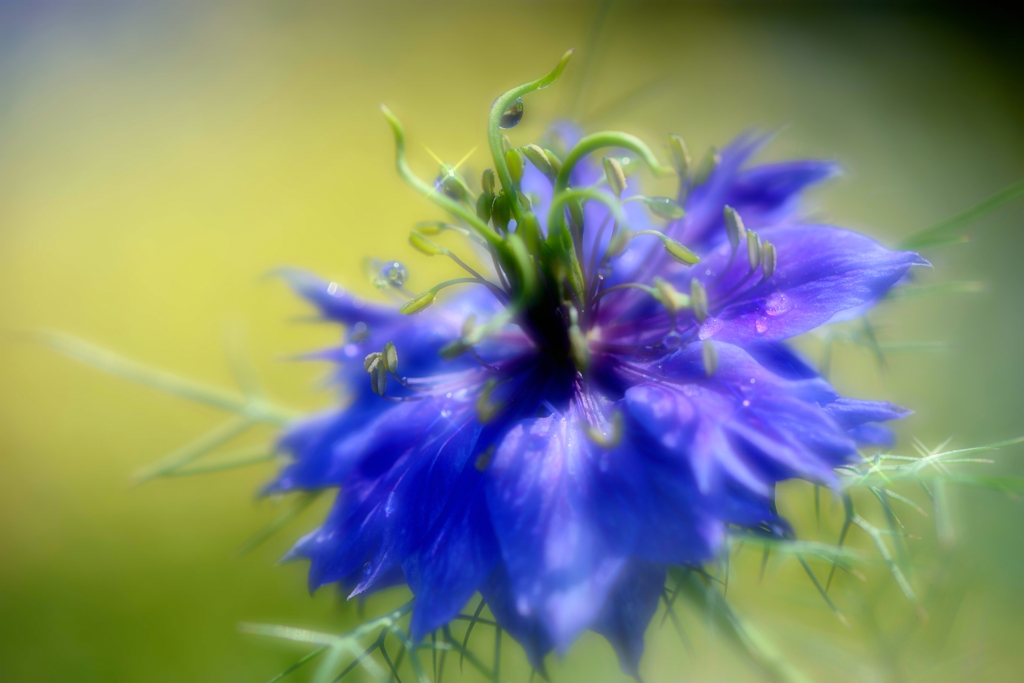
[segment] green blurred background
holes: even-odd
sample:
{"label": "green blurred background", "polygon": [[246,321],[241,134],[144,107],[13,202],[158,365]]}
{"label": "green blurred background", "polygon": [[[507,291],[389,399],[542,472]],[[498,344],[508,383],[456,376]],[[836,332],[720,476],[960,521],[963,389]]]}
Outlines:
{"label": "green blurred background", "polygon": [[[217,2],[0,2],[0,327],[5,332],[58,328],[171,371],[228,386],[224,338],[243,329],[252,360],[279,401],[305,410],[328,405],[321,367],[282,359],[333,342],[338,330],[295,322],[309,310],[265,273],[279,264],[300,265],[369,293],[359,265],[367,254],[409,263],[413,290],[434,280],[440,266],[413,255],[403,239],[414,221],[438,215],[395,177],[390,136],[377,108],[385,101],[408,126],[412,162],[425,176],[436,170],[424,146],[452,162],[483,141],[487,106],[502,90],[547,72],[567,47],[583,48],[564,82],[528,98],[524,123],[510,134],[521,145],[573,106],[593,126],[615,126],[659,144],[668,131],[682,134],[696,154],[751,127],[782,129],[764,158],[827,157],[843,162],[847,175],[812,194],[816,210],[891,243],[1024,177],[1024,81],[1019,30],[1002,19],[949,5],[614,4],[587,62],[595,5],[586,3]],[[339,631],[357,617],[330,589],[308,597],[303,565],[274,565],[295,538],[316,524],[322,504],[244,559],[236,551],[278,512],[274,502],[255,498],[271,466],[129,487],[130,473],[216,425],[221,414],[96,372],[11,335],[0,338],[0,681],[264,681],[298,658],[305,649],[238,633],[238,622],[256,620]],[[992,492],[955,491],[957,544],[939,549],[930,519],[909,520],[914,581],[931,615],[921,623],[878,561],[865,565],[866,584],[844,576],[832,591],[853,626],[846,628],[830,613],[798,565],[774,560],[759,583],[757,553],[739,553],[728,591],[735,607],[815,680],[1015,681],[1024,669],[1024,585],[1021,504]],[[973,445],[1023,434],[1024,205],[1013,205],[978,224],[973,243],[927,254],[937,266],[924,280],[984,279],[987,293],[901,303],[874,317],[883,343],[938,341],[951,345],[945,353],[893,355],[884,374],[861,349],[837,351],[832,378],[846,394],[897,401],[918,411],[901,428],[901,437]],[[758,673],[691,614],[688,651],[670,627],[651,627],[643,673],[652,682],[757,680]],[[555,681],[623,680],[607,646],[589,635],[551,671]],[[781,502],[807,538],[817,538],[808,487],[788,486]],[[1023,473],[1019,451],[1003,450],[993,471]],[[819,537],[834,540],[840,514],[832,505]],[[521,655],[508,655],[509,679],[527,680]],[[479,172],[487,157],[479,148],[467,164]]]}

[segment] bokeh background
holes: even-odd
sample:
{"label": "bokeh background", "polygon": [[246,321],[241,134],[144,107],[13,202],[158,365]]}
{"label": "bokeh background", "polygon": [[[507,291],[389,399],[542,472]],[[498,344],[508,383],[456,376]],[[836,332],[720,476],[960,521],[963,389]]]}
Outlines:
{"label": "bokeh background", "polygon": [[[219,413],[112,378],[23,340],[21,331],[65,330],[134,358],[210,383],[231,385],[223,340],[242,337],[267,387],[281,403],[310,410],[335,400],[322,384],[324,368],[286,357],[333,342],[338,330],[300,322],[309,311],[267,273],[279,264],[303,266],[369,294],[360,264],[367,254],[407,262],[413,290],[436,279],[443,267],[413,254],[404,239],[414,221],[439,216],[393,173],[392,143],[377,106],[385,101],[406,123],[413,164],[425,176],[437,169],[424,147],[453,162],[482,141],[488,105],[502,90],[547,72],[567,47],[582,48],[563,83],[530,97],[514,142],[529,142],[556,116],[575,113],[590,127],[618,127],[660,144],[667,132],[681,133],[696,155],[752,126],[781,132],[762,158],[823,157],[841,160],[848,173],[812,194],[817,212],[891,243],[1024,177],[1024,77],[1020,26],[965,4],[614,4],[594,40],[595,3],[245,2],[12,2],[0,2],[0,423],[0,681],[263,681],[304,654],[303,648],[238,633],[239,621],[262,621],[338,631],[357,622],[355,610],[327,589],[308,597],[303,566],[274,564],[296,537],[316,525],[322,503],[245,558],[237,550],[280,509],[255,495],[272,466],[129,487],[130,473],[218,424]],[[937,544],[932,522],[907,509],[913,582],[924,597],[930,618],[920,622],[877,560],[863,567],[866,583],[843,576],[832,592],[852,627],[839,624],[796,563],[773,560],[759,582],[757,553],[736,557],[728,595],[735,608],[816,681],[1015,681],[1024,669],[1024,518],[1020,501],[984,490],[953,492],[956,544],[949,550]],[[862,349],[839,348],[832,377],[844,393],[896,401],[918,411],[900,427],[902,439],[973,445],[1021,435],[1024,400],[1024,203],[1007,207],[976,225],[972,243],[927,253],[937,267],[923,281],[983,280],[986,293],[899,303],[873,317],[884,345],[941,341],[944,352],[892,354],[884,373]],[[684,617],[690,647],[655,621],[643,670],[647,681],[759,681],[759,674],[695,614]],[[551,662],[554,681],[622,680],[610,650],[597,637],[586,637],[564,660]],[[808,487],[790,486],[781,503],[806,538],[835,539],[840,511],[827,501],[819,537]],[[992,472],[1022,473],[1020,449],[1000,451]],[[508,647],[507,679],[527,680],[522,657]],[[479,172],[488,158],[481,147],[466,164]],[[270,431],[239,439],[241,445],[272,439]]]}

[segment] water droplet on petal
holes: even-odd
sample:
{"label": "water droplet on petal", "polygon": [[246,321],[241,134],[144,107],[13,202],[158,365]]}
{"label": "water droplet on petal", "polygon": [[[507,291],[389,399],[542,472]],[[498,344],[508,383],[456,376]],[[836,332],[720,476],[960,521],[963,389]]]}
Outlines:
{"label": "water droplet on petal", "polygon": [[395,287],[403,287],[408,278],[408,270],[400,261],[390,261],[383,264],[380,270],[381,274],[389,284]]}
{"label": "water droplet on petal", "polygon": [[328,294],[335,295],[339,288],[337,282],[332,282],[328,285],[327,290]]}
{"label": "water droplet on petal", "polygon": [[744,400],[743,399],[742,404],[745,407],[749,407],[750,405],[750,401],[748,400]]}
{"label": "water droplet on petal", "polygon": [[707,318],[702,324],[698,334],[700,340],[705,340],[710,338],[715,334],[723,327],[724,323],[721,319],[715,318]]}
{"label": "water droplet on petal", "polygon": [[755,321],[755,328],[758,334],[763,334],[767,331],[768,327],[768,319],[763,316],[758,316]]}
{"label": "water droplet on petal", "polygon": [[782,292],[774,292],[769,296],[765,302],[764,307],[766,313],[771,316],[778,316],[784,314],[792,308],[792,302],[788,296]]}
{"label": "water droplet on petal", "polygon": [[672,331],[667,334],[663,340],[663,344],[666,349],[673,350],[680,347],[682,338],[678,332]]}
{"label": "water droplet on petal", "polygon": [[452,396],[452,392],[447,392],[446,394],[446,398],[451,398]]}
{"label": "water droplet on petal", "polygon": [[509,129],[514,127],[519,124],[523,117],[524,109],[522,98],[518,98],[503,112],[498,126],[503,129]]}
{"label": "water droplet on petal", "polygon": [[643,361],[650,360],[657,357],[659,353],[658,349],[654,346],[650,345],[645,345],[636,348],[635,354],[637,359]]}

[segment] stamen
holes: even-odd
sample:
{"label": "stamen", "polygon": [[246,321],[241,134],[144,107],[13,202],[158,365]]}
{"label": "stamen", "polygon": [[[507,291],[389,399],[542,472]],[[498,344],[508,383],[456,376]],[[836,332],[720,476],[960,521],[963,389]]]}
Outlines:
{"label": "stamen", "polygon": [[747,245],[748,259],[751,271],[755,270],[760,265],[761,259],[761,238],[753,231],[748,231],[746,235],[747,239]]}
{"label": "stamen", "polygon": [[658,237],[662,241],[665,248],[672,257],[679,262],[688,265],[694,265],[700,262],[700,257],[679,242],[656,230],[641,230],[629,234],[629,239],[641,235],[652,235]]}
{"label": "stamen", "polygon": [[716,372],[718,365],[718,356],[717,351],[714,345],[711,341],[704,341],[702,348],[702,359],[705,371],[708,376],[712,375]]}
{"label": "stamen", "polygon": [[691,289],[690,298],[695,316],[700,324],[708,317],[708,300],[707,293],[702,283],[698,279],[694,278],[690,281]]}
{"label": "stamen", "polygon": [[621,411],[615,410],[612,414],[607,434],[591,424],[584,425],[584,432],[588,439],[596,445],[602,448],[609,450],[613,449],[620,444],[624,435],[625,427],[625,421]]}
{"label": "stamen", "polygon": [[730,206],[724,206],[724,216],[727,235],[734,252],[742,242],[746,241],[746,230],[742,219],[739,213]]}
{"label": "stamen", "polygon": [[609,157],[604,157],[603,163],[605,174],[609,188],[611,189],[616,198],[621,199],[622,194],[626,187],[627,183],[624,171],[620,163],[617,159]]}
{"label": "stamen", "polygon": [[763,281],[769,279],[775,271],[777,263],[777,254],[775,245],[767,241],[763,243],[761,251],[761,264]]}

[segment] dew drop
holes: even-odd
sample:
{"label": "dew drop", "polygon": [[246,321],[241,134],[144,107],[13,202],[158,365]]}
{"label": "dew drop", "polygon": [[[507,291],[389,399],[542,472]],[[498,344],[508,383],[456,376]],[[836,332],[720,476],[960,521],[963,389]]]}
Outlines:
{"label": "dew drop", "polygon": [[452,396],[452,392],[447,392],[445,397],[450,399]]}
{"label": "dew drop", "polygon": [[402,287],[406,283],[408,276],[408,270],[400,261],[390,261],[383,264],[380,270],[381,274],[389,284],[395,287]]}
{"label": "dew drop", "polygon": [[754,378],[750,378],[750,384],[754,384],[756,383],[756,379]]}
{"label": "dew drop", "polygon": [[750,401],[748,400],[744,400],[743,399],[742,404],[745,407],[749,407],[750,405]]}
{"label": "dew drop", "polygon": [[328,294],[335,295],[339,288],[337,282],[332,282],[328,285],[327,290]]}
{"label": "dew drop", "polygon": [[755,321],[755,328],[758,334],[763,334],[767,331],[768,327],[768,321],[766,317],[762,316],[758,316]]}
{"label": "dew drop", "polygon": [[682,338],[678,332],[672,331],[665,336],[663,340],[663,344],[666,349],[673,350],[680,347]]}
{"label": "dew drop", "polygon": [[654,346],[650,345],[646,345],[637,348],[636,355],[639,360],[651,360],[659,355],[658,349]]}
{"label": "dew drop", "polygon": [[519,124],[523,117],[524,109],[522,98],[518,98],[503,112],[498,126],[503,129],[509,129],[514,127]]}
{"label": "dew drop", "polygon": [[724,323],[721,319],[715,318],[707,318],[701,326],[698,335],[700,340],[706,340],[714,336],[722,327]]}
{"label": "dew drop", "polygon": [[446,418],[450,417],[452,413],[449,409],[445,409],[441,411],[441,416],[442,418]]}
{"label": "dew drop", "polygon": [[775,292],[767,298],[764,305],[765,311],[769,316],[778,316],[784,314],[792,308],[792,302],[786,294],[782,292]]}
{"label": "dew drop", "polygon": [[346,344],[343,348],[344,355],[348,358],[353,358],[357,356],[359,350],[357,345],[352,343]]}

